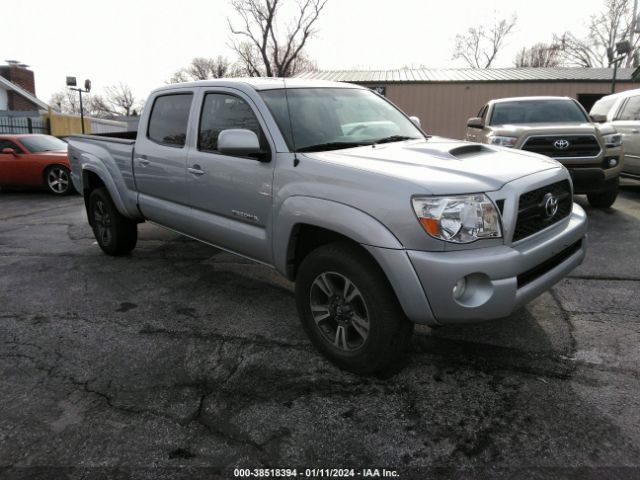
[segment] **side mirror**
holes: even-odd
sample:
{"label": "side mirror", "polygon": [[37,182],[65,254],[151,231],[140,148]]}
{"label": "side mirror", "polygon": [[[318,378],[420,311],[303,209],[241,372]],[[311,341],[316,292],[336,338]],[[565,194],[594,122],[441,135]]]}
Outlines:
{"label": "side mirror", "polygon": [[591,114],[589,116],[593,122],[598,123],[604,123],[608,120],[607,119],[606,115],[598,114]]}
{"label": "side mirror", "polygon": [[483,120],[479,117],[470,117],[467,122],[467,126],[470,128],[474,128],[481,129],[485,126]]}
{"label": "side mirror", "polygon": [[1,153],[4,154],[10,154],[16,156],[17,154],[15,150],[12,148],[6,147],[4,148],[3,148]]}
{"label": "side mirror", "polygon": [[409,116],[410,119],[416,126],[421,127],[421,122],[419,117],[415,116]]}
{"label": "side mirror", "polygon": [[217,144],[217,149],[220,153],[238,156],[247,156],[261,153],[258,137],[254,132],[246,129],[228,129],[220,132]]}

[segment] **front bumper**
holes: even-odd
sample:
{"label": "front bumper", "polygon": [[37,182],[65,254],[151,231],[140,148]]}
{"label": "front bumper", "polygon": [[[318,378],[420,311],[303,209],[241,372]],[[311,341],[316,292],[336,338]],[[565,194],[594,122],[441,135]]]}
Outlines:
{"label": "front bumper", "polygon": [[[600,154],[597,159],[586,161],[582,159],[569,159],[555,158],[567,168],[571,176],[574,189],[574,193],[579,194],[597,192],[605,188],[621,174],[623,167],[624,159],[623,150],[619,147],[616,147],[607,149]],[[607,162],[611,159],[616,159],[618,164],[614,167],[609,167]]]}
{"label": "front bumper", "polygon": [[[406,251],[424,290],[435,321],[439,324],[462,323],[494,319],[510,315],[513,311],[547,290],[581,263],[585,257],[587,225],[586,214],[580,206],[574,204],[572,212],[568,219],[539,235],[523,240],[512,246],[500,246],[449,252]],[[453,288],[457,281],[467,276],[467,288],[463,296],[457,300],[453,297]],[[410,316],[411,321],[420,321]]]}

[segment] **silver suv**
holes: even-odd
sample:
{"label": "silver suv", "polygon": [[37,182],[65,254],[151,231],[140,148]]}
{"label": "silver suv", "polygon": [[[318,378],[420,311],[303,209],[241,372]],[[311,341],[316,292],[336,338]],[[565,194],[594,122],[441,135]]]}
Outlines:
{"label": "silver suv", "polygon": [[622,141],[624,149],[624,164],[621,175],[633,178],[640,179],[640,89],[637,89],[606,96],[595,103],[590,112],[594,120],[611,123],[622,136]]}

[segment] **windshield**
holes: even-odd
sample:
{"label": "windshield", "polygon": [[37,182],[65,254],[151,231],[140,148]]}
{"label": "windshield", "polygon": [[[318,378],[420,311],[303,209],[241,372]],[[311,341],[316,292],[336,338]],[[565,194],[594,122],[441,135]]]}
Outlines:
{"label": "windshield", "polygon": [[[291,151],[320,151],[410,139],[424,138],[423,134],[408,118],[392,105],[376,94],[366,89],[328,88],[302,88],[289,90],[279,89],[259,92],[273,115]],[[287,110],[287,96],[290,104]]]}
{"label": "windshield", "polygon": [[52,136],[44,135],[33,135],[35,136],[24,137],[20,137],[20,141],[27,150],[32,153],[36,153],[50,151],[66,151],[68,144]]}
{"label": "windshield", "polygon": [[527,124],[534,123],[581,123],[589,121],[580,107],[573,100],[555,99],[548,100],[534,100],[502,102],[496,103],[493,108],[490,125]]}
{"label": "windshield", "polygon": [[612,97],[608,98],[604,98],[596,102],[591,109],[590,114],[595,115],[608,115],[609,111],[617,99],[616,97]]}

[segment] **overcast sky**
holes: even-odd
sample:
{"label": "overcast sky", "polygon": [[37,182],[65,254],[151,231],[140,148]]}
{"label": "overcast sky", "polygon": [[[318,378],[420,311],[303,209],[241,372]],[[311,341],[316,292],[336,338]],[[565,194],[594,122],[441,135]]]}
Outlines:
{"label": "overcast sky", "polygon": [[[48,102],[52,93],[64,88],[66,75],[77,76],[79,83],[90,77],[96,92],[119,82],[129,84],[137,97],[143,98],[154,88],[163,84],[175,70],[187,65],[193,57],[225,55],[231,58],[227,17],[234,18],[228,0],[137,0],[112,0],[105,2],[58,0],[4,0],[3,18],[12,20],[3,22],[0,61],[12,59],[28,64],[34,70],[38,97]],[[602,8],[604,0],[561,1],[557,0],[438,0],[329,0],[317,27],[318,33],[310,42],[307,51],[321,69],[391,69],[406,66],[461,67],[466,65],[451,60],[454,36],[472,26],[515,13],[519,16],[516,29],[494,67],[510,67],[519,48],[541,41],[550,41],[552,34],[569,30],[580,35],[584,33],[590,16]]]}

